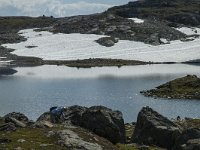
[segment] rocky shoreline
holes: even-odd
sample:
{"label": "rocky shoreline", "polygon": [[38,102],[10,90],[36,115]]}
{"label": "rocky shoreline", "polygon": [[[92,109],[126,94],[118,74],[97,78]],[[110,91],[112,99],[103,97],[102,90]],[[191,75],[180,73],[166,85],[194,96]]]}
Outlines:
{"label": "rocky shoreline", "polygon": [[108,108],[100,106],[95,106],[90,108],[78,106],[73,106],[64,108],[64,120],[57,122],[52,122],[49,111],[43,114],[35,121],[30,120],[23,114],[14,112],[6,115],[4,117],[0,117],[0,149],[14,149],[18,150],[29,149],[54,149],[93,150],[127,150],[131,149],[138,150],[162,150],[166,149],[171,150],[194,150],[200,148],[200,119],[183,119],[177,118],[177,120],[170,120],[148,107],[144,107],[139,113],[136,123],[125,124],[124,122],[122,113],[118,111],[114,111]]}
{"label": "rocky shoreline", "polygon": [[158,98],[176,99],[192,99],[199,100],[200,98],[200,79],[195,75],[187,75],[187,76],[180,78],[174,80],[166,83],[157,87],[154,89],[149,90],[145,91],[141,91],[141,92],[144,96]]}

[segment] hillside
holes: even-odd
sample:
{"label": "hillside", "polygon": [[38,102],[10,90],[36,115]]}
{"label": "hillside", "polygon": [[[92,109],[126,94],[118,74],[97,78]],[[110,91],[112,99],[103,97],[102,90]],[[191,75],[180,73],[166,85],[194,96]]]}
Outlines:
{"label": "hillside", "polygon": [[181,25],[192,26],[199,26],[200,24],[200,1],[198,0],[161,0],[163,1],[157,0],[143,0],[141,1],[129,2],[128,4],[121,6],[117,6],[109,9],[108,12],[113,13],[119,16],[127,18],[131,18],[134,17],[151,19],[163,21],[169,25],[170,26],[176,26],[176,27]]}
{"label": "hillside", "polygon": [[[6,61],[18,66],[31,65],[54,64],[82,67],[105,66],[114,66],[133,65],[153,63],[199,62],[199,54],[200,46],[199,42],[200,31],[199,27],[200,23],[200,2],[196,0],[189,1],[187,0],[182,1],[178,0],[173,1],[169,0],[160,1],[158,0],[148,0],[131,2],[125,5],[113,7],[102,13],[96,14],[75,16],[62,18],[45,17],[45,16],[33,18],[29,17],[0,17],[0,44],[4,44],[0,46],[0,56],[2,61]],[[36,30],[25,30],[23,29],[40,28]],[[12,43],[20,43],[18,44],[10,44]]]}

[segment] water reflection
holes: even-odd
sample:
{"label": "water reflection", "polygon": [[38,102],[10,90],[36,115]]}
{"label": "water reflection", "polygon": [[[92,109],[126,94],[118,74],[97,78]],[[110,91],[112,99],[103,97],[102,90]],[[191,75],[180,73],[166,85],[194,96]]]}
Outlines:
{"label": "water reflection", "polygon": [[7,67],[0,66],[0,77],[4,75],[12,75],[16,73],[17,73],[17,71],[11,68]]}

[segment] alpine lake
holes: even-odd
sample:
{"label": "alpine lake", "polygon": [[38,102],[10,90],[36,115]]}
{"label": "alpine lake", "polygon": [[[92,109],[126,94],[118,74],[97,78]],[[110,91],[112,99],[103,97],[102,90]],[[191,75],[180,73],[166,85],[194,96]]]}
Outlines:
{"label": "alpine lake", "polygon": [[171,80],[188,75],[188,74],[200,76],[200,71],[199,66],[195,65],[181,64],[156,64],[152,65],[145,65],[117,67],[109,67],[79,68],[72,68],[64,66],[47,66],[47,65],[35,67],[19,67],[13,68],[18,72],[12,75],[6,75],[0,76],[0,117],[11,112],[19,112],[23,113],[35,121],[43,112],[48,111],[51,106],[64,106],[79,105],[89,107],[99,105],[105,106],[114,110],[120,110],[123,114],[125,122],[132,122],[137,120],[137,115],[141,108],[145,106],[149,106],[169,118],[176,118],[177,116],[184,117],[200,118],[200,100],[185,100],[157,99],[143,96],[140,91],[151,89]]}

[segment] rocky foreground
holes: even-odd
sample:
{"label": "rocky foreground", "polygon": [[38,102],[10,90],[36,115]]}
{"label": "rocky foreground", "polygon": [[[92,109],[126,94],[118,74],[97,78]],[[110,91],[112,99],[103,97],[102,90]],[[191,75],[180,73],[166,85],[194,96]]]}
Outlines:
{"label": "rocky foreground", "polygon": [[200,78],[199,78],[195,75],[187,75],[187,76],[180,78],[174,80],[166,83],[155,88],[147,91],[142,91],[141,93],[146,96],[150,97],[159,98],[177,99],[200,99]]}
{"label": "rocky foreground", "polygon": [[172,121],[161,115],[149,107],[142,108],[138,115],[137,123],[125,124],[121,112],[112,110],[101,106],[97,106],[89,108],[77,106],[73,106],[64,109],[64,118],[61,122],[53,123],[51,121],[49,112],[44,113],[38,118],[36,122],[30,120],[24,115],[20,113],[11,113],[6,115],[0,119],[0,149],[14,149],[18,150],[29,149],[46,150],[44,149],[53,150],[57,149],[61,150],[63,149],[82,150],[132,150],[162,150],[166,149],[173,150],[196,150],[200,149],[200,120],[196,119],[188,119]]}

